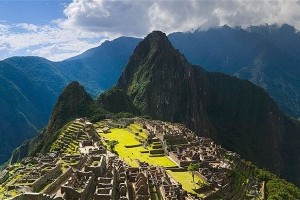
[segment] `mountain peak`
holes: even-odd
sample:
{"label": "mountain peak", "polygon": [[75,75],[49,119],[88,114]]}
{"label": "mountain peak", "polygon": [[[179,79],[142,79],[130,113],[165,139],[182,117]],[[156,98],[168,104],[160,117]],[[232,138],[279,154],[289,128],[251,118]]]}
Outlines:
{"label": "mountain peak", "polygon": [[[159,31],[154,31],[147,36],[144,40],[139,43],[130,59],[117,84],[117,88],[124,90],[131,99],[141,113],[146,114],[152,117],[172,121],[183,121],[187,113],[195,113],[198,108],[196,108],[196,99],[192,96],[182,94],[192,94],[192,91],[196,83],[194,78],[192,75],[195,68],[191,66],[183,55],[177,50],[173,46],[165,34]],[[210,125],[206,122],[202,127],[208,128]],[[199,118],[203,118],[205,114],[201,113]],[[202,102],[198,102],[197,106],[203,103]],[[191,106],[187,107],[190,102]]]}
{"label": "mountain peak", "polygon": [[168,40],[168,39],[165,33],[164,33],[160,31],[157,30],[153,31],[146,36],[145,39],[152,39],[157,41],[162,40]]}
{"label": "mountain peak", "polygon": [[69,120],[70,120],[70,117],[78,117],[85,116],[83,112],[88,109],[89,105],[93,104],[93,100],[89,94],[85,91],[84,87],[80,85],[78,81],[73,81],[66,87],[59,97],[57,102],[53,110],[52,114],[47,130],[49,132],[54,132],[58,130],[65,123]]}
{"label": "mountain peak", "polygon": [[130,59],[121,76],[118,81],[118,87],[127,90],[134,90],[134,88],[128,88],[129,84],[133,82],[138,82],[140,83],[150,81],[153,77],[152,75],[158,76],[163,73],[165,77],[168,73],[182,71],[182,69],[189,65],[188,61],[185,58],[179,51],[175,49],[164,32],[158,31],[154,31],[149,34],[139,43]]}
{"label": "mountain peak", "polygon": [[174,51],[175,50],[173,46],[166,35],[166,34],[160,31],[153,31],[144,38],[139,44],[135,50],[134,55],[139,55],[140,57],[147,56],[151,56],[155,54],[157,52],[161,53],[170,51],[170,50]]}

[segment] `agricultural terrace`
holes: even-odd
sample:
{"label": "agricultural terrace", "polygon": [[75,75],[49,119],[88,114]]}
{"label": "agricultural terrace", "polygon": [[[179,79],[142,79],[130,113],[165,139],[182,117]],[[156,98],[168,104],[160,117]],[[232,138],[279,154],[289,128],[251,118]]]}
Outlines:
{"label": "agricultural terrace", "polygon": [[[86,135],[80,135],[77,139],[77,137],[76,133],[83,128],[84,124],[79,122],[79,121],[74,122],[67,124],[61,131],[56,141],[52,143],[50,150],[50,152],[53,151],[62,151],[63,156],[64,155],[80,155],[80,153],[78,149],[79,147],[79,141],[87,140],[88,139]],[[78,162],[79,161],[71,160],[65,160],[61,157],[58,162],[60,163],[62,167],[62,171],[64,172],[71,166],[75,166]]]}
{"label": "agricultural terrace", "polygon": [[[6,185],[12,185],[18,181],[22,176],[18,171],[19,168],[24,167],[24,166],[19,163],[15,163],[17,164],[12,165],[11,170],[9,172],[9,178],[5,181]],[[15,189],[8,191],[5,188],[4,184],[2,184],[1,186],[0,184],[0,199],[4,199],[10,197],[16,196],[18,193]]]}
{"label": "agricultural terrace", "polygon": [[100,136],[104,138],[104,142],[115,140],[119,142],[116,146],[115,150],[123,160],[133,167],[138,167],[139,165],[138,161],[146,162],[151,165],[155,166],[172,167],[178,166],[166,156],[163,154],[163,150],[153,150],[151,146],[144,148],[141,142],[145,141],[147,139],[147,135],[138,124],[132,124],[126,128],[116,128],[110,129],[109,133],[100,133]]}

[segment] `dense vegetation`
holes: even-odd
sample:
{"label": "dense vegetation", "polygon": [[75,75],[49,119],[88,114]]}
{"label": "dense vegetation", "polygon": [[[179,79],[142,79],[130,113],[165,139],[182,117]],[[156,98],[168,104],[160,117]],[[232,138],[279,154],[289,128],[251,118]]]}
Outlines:
{"label": "dense vegetation", "polygon": [[[107,41],[97,48],[91,49],[79,56],[60,62],[52,62],[43,58],[35,57],[13,57],[0,62],[0,109],[1,113],[0,120],[0,124],[1,128],[0,133],[1,138],[0,145],[0,165],[4,162],[8,160],[13,150],[27,139],[34,137],[48,122],[52,109],[60,93],[67,84],[74,80],[79,80],[94,97],[102,91],[107,89],[114,84],[122,70],[139,39],[123,37],[111,42]],[[101,118],[101,114],[99,116],[95,118]]]}
{"label": "dense vegetation", "polygon": [[103,93],[98,97],[97,101],[101,107],[114,113],[126,112],[130,113],[139,114],[139,111],[133,103],[129,96],[126,93],[126,92],[118,88],[114,87],[111,87],[107,92]]}
{"label": "dense vegetation", "polygon": [[48,120],[52,107],[57,99],[56,99],[62,89],[66,85],[67,81],[53,66],[50,61],[41,58],[33,57],[27,57],[21,58],[15,57],[0,62],[0,127],[0,135],[1,139],[0,144],[0,164],[7,161],[13,149],[25,141],[26,139],[31,138],[44,127]]}
{"label": "dense vegetation", "polygon": [[300,189],[295,186],[294,184],[290,183],[285,180],[280,178],[275,175],[264,169],[260,169],[258,168],[250,162],[247,162],[248,167],[250,167],[251,171],[254,176],[259,178],[261,181],[265,181],[265,186],[266,184],[265,191],[265,196],[266,196],[268,200],[276,200],[295,199],[300,199]]}

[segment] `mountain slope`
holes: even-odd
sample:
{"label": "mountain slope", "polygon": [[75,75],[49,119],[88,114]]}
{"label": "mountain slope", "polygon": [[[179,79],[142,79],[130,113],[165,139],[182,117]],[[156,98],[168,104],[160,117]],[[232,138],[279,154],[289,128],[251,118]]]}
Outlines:
{"label": "mountain slope", "polygon": [[88,91],[92,92],[92,94],[99,94],[99,91],[104,91],[113,86],[121,73],[129,58],[140,39],[128,37],[121,37],[111,41],[106,41],[98,47],[89,50],[78,56],[71,58],[59,63],[58,68],[61,72],[63,74],[71,80],[77,80],[86,87]]}
{"label": "mountain slope", "polygon": [[122,70],[139,39],[122,37],[112,41],[106,41],[99,47],[91,49],[79,56],[71,58],[66,61],[58,62],[52,62],[43,58],[35,57],[13,57],[0,62],[0,112],[1,110],[0,123],[1,127],[0,134],[1,138],[3,138],[0,142],[0,165],[8,160],[13,149],[20,145],[27,139],[34,137],[47,123],[53,107],[60,93],[67,84],[74,80],[77,80],[84,84],[88,92],[95,96],[101,91],[105,90],[114,84]]}
{"label": "mountain slope", "polygon": [[79,83],[75,81],[67,85],[67,86],[60,95],[56,104],[53,109],[52,114],[47,127],[42,134],[40,134],[31,140],[26,142],[15,150],[11,156],[10,163],[14,163],[20,160],[25,157],[34,155],[39,152],[43,153],[43,152],[47,151],[52,142],[57,139],[58,133],[61,128],[70,121],[80,117],[90,117],[100,115],[107,113],[106,111],[96,105],[94,101],[91,97]]}
{"label": "mountain slope", "polygon": [[51,110],[52,105],[56,102],[56,98],[67,82],[67,81],[51,64],[51,62],[41,58],[35,57],[14,57],[0,62],[0,80],[1,84],[0,89],[0,127],[1,125],[0,135],[1,139],[0,144],[0,163],[7,161],[13,149],[23,143],[26,139],[31,138],[36,135],[36,132],[42,129],[48,120]]}
{"label": "mountain slope", "polygon": [[267,26],[252,26],[247,29],[233,28],[226,26],[204,30],[200,30],[190,33],[174,33],[169,35],[169,38],[175,47],[180,49],[191,63],[203,65],[207,70],[223,72],[240,78],[249,80],[259,86],[263,87],[277,103],[283,112],[295,117],[300,117],[300,62],[297,52],[300,52],[299,43],[300,45],[300,35],[293,27],[286,25],[279,26],[275,25]]}
{"label": "mountain slope", "polygon": [[[141,39],[122,37],[111,41],[105,42],[101,45],[82,54],[62,62],[53,62],[37,57],[18,57],[10,58],[0,62],[0,77],[2,85],[0,87],[0,105],[1,109],[0,124],[7,129],[0,130],[0,134],[4,141],[0,148],[3,147],[0,154],[0,163],[5,162],[13,148],[26,139],[34,136],[35,132],[45,126],[49,118],[53,106],[61,90],[69,83],[74,80],[80,81],[86,88],[88,92],[95,96],[115,84],[135,47]],[[247,29],[232,28],[225,26],[221,28],[211,29],[204,31],[199,30],[193,33],[178,33],[170,34],[169,38],[174,46],[182,51],[191,63],[200,64],[210,71],[221,71],[250,81],[264,88],[277,103],[282,111],[296,117],[300,111],[300,87],[299,60],[298,56],[300,42],[299,35],[295,29],[287,25],[280,26],[253,26]],[[195,101],[193,96],[189,101]]]}
{"label": "mountain slope", "polygon": [[247,159],[252,161],[260,166],[266,167],[274,172],[282,174],[291,180],[295,181],[294,177],[299,177],[299,173],[295,171],[295,166],[290,166],[294,170],[293,176],[289,176],[287,171],[284,170],[288,163],[282,148],[285,148],[284,143],[291,139],[286,137],[288,127],[296,138],[300,133],[299,129],[293,128],[286,124],[286,120],[290,122],[278,109],[276,104],[263,89],[256,86],[248,81],[238,79],[224,74],[207,72],[200,67],[191,65],[179,51],[175,49],[169,41],[165,34],[157,31],[150,34],[138,45],[130,59],[117,84],[117,88],[124,90],[143,114],[156,118],[169,121],[186,123],[188,127],[204,136],[209,136],[213,138],[226,148],[237,152]]}

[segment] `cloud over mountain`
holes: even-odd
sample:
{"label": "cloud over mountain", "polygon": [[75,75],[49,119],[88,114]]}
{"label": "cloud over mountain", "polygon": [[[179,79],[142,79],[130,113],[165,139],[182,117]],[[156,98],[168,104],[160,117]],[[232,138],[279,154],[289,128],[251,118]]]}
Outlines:
{"label": "cloud over mountain", "polygon": [[153,30],[159,30],[169,33],[177,31],[186,31],[198,28],[205,29],[226,24],[233,26],[240,25],[244,27],[251,25],[256,25],[268,23],[271,24],[275,23],[279,24],[288,23],[300,29],[300,0],[278,0],[264,1],[258,0],[254,1],[246,0],[190,0],[186,1],[180,0],[138,0],[132,1],[126,0],[122,1],[94,0],[74,0],[61,9],[63,13],[59,19],[54,19],[45,25],[39,25],[28,22],[23,22],[11,24],[4,20],[0,20],[0,59],[17,55],[29,55],[42,56],[52,60],[61,60],[79,54],[88,49],[96,46],[106,39],[113,39],[121,35],[143,37]]}
{"label": "cloud over mountain", "polygon": [[153,29],[158,29],[166,32],[181,31],[185,31],[202,26],[205,28],[227,24],[231,26],[241,25],[242,26],[255,25],[269,23],[276,23],[280,24],[284,23],[288,23],[300,28],[299,17],[300,1],[296,1],[276,0],[272,1],[226,0],[214,0],[210,1],[198,0],[180,1],[176,0],[158,1],[157,0],[121,1],[91,0],[93,1],[79,0],[75,0],[67,6],[64,11],[66,18],[60,21],[60,25],[66,28],[75,27],[94,32],[104,32],[112,34],[132,35],[137,36],[143,36]]}

